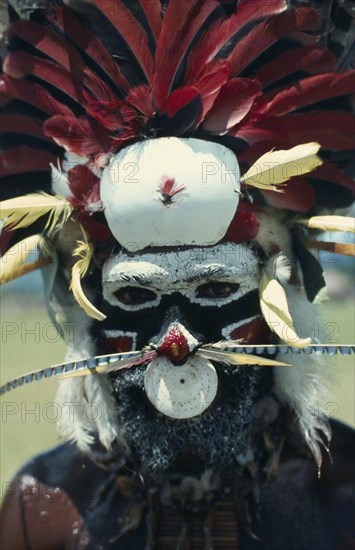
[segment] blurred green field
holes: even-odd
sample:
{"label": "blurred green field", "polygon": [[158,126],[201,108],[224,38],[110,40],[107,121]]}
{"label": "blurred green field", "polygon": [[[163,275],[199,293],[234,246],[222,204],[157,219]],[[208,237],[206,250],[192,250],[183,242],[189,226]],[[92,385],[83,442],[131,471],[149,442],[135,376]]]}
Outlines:
{"label": "blurred green field", "polygon": [[[1,383],[33,369],[44,367],[63,361],[65,349],[48,316],[41,296],[31,292],[15,294],[4,288],[1,310]],[[52,405],[55,399],[56,381],[49,380],[35,383],[4,395],[1,400],[1,430],[0,439],[2,496],[9,481],[21,465],[34,454],[52,446],[58,442],[55,425],[58,409]],[[354,402],[355,382],[354,357],[337,356],[334,361],[334,383],[332,389],[332,398],[326,403],[319,405],[327,408],[329,413],[354,426],[355,422]],[[338,342],[351,343],[354,339],[354,310],[353,299],[336,303],[335,307],[324,306],[325,322],[314,328],[323,342],[331,334]]]}

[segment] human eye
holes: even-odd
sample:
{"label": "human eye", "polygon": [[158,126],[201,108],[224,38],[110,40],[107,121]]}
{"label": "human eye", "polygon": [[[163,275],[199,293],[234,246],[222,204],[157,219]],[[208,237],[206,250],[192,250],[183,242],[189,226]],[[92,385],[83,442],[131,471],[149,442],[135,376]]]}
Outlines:
{"label": "human eye", "polygon": [[156,293],[148,289],[143,288],[139,287],[128,286],[121,288],[114,293],[115,298],[121,303],[125,305],[139,305],[154,301],[157,297]]}
{"label": "human eye", "polygon": [[236,283],[216,282],[211,283],[207,283],[199,286],[196,290],[196,295],[198,298],[221,299],[227,298],[231,296],[237,292],[240,285]]}

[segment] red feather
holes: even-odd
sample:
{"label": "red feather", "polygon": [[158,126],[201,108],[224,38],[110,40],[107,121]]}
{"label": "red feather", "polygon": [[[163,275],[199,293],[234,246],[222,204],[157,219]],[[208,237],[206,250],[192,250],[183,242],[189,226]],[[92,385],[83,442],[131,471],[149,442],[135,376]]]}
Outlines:
{"label": "red feather", "polygon": [[349,189],[353,192],[355,192],[355,182],[353,178],[344,173],[334,164],[327,162],[312,172],[309,176],[312,179],[318,179],[327,181],[333,183],[339,184]]}
{"label": "red feather", "polygon": [[108,88],[104,82],[88,69],[83,59],[76,49],[56,33],[37,23],[25,21],[18,21],[10,27],[10,35],[14,35],[34,46],[36,49],[50,57],[68,71],[73,77],[83,81],[83,82],[96,96],[107,100],[113,97],[113,92]]}
{"label": "red feather", "polygon": [[301,177],[295,177],[284,187],[284,192],[262,191],[263,196],[266,198],[271,206],[298,212],[305,212],[309,210],[314,206],[315,198],[315,192],[311,184]]}
{"label": "red feather", "polygon": [[173,118],[177,112],[188,104],[196,98],[199,94],[198,90],[195,87],[189,86],[179,88],[170,94],[161,105],[160,112],[167,114],[169,118]]}
{"label": "red feather", "polygon": [[257,123],[252,121],[242,122],[241,125],[230,130],[228,134],[244,140],[251,145],[259,141],[283,141],[285,144],[289,142],[289,135],[288,131],[285,127],[282,120],[275,117],[271,117],[273,118],[261,120]]}
{"label": "red feather", "polygon": [[218,60],[209,64],[206,70],[198,80],[189,82],[192,85],[197,88],[201,96],[202,110],[200,118],[202,122],[213,106],[222,88],[227,82],[230,74],[229,63],[224,60]]}
{"label": "red feather", "polygon": [[255,99],[260,93],[260,84],[255,80],[239,78],[235,78],[228,81],[221,91],[213,107],[202,124],[203,128],[214,133],[222,133],[231,128],[241,121],[249,112],[253,104]]}
{"label": "red feather", "polygon": [[0,121],[0,132],[12,133],[25,134],[42,139],[47,140],[43,132],[43,122],[31,117],[19,114],[2,114]]}
{"label": "red feather", "polygon": [[292,137],[292,144],[311,141],[316,141],[320,143],[323,148],[334,151],[347,150],[355,150],[355,116],[350,113],[339,111],[326,111],[316,110],[303,113],[294,113],[283,117],[283,122]]}
{"label": "red feather", "polygon": [[126,43],[134,55],[149,82],[151,81],[154,68],[154,61],[150,52],[146,33],[141,25],[134,17],[129,9],[127,8],[122,0],[109,1],[95,0],[91,0],[91,4],[94,4],[115,27]]}
{"label": "red feather", "polygon": [[[157,107],[159,107],[171,90],[174,80],[190,46],[201,27],[214,10],[219,8],[219,4],[214,0],[207,0],[205,3],[198,0],[170,0],[163,22],[163,26],[157,44],[155,57],[156,67],[156,79],[154,85],[154,99]],[[186,83],[192,78],[186,78]]]}
{"label": "red feather", "polygon": [[101,101],[92,101],[86,106],[86,111],[88,115],[92,117],[96,120],[104,127],[111,131],[117,130],[123,127],[124,124],[122,115],[120,111],[122,107],[122,102],[118,101],[107,102]]}
{"label": "red feather", "polygon": [[84,118],[65,117],[57,115],[47,120],[44,125],[44,133],[55,141],[59,145],[65,149],[81,156],[95,155],[103,152],[102,146],[98,141],[98,136],[93,130],[88,120]]}
{"label": "red feather", "polygon": [[9,53],[5,60],[4,65],[4,72],[9,75],[15,78],[22,78],[27,75],[33,75],[54,86],[65,93],[73,99],[80,103],[82,100],[82,86],[79,81],[74,79],[70,73],[65,69],[54,63],[45,59],[33,56],[25,52],[20,52]]}
{"label": "red feather", "polygon": [[313,76],[298,81],[288,88],[276,94],[276,96],[258,110],[258,114],[280,116],[305,106],[314,104],[327,99],[353,93],[355,90],[355,70],[339,73],[340,74],[330,73]]}
{"label": "red feather", "polygon": [[106,223],[101,223],[97,222],[89,212],[81,211],[76,212],[76,218],[82,225],[89,236],[94,242],[99,242],[106,241],[113,237],[109,227]]}
{"label": "red feather", "polygon": [[167,197],[171,198],[177,194],[185,190],[186,186],[182,184],[178,185],[176,185],[176,181],[174,177],[162,176],[158,189],[161,194]]}
{"label": "red feather", "polygon": [[91,71],[85,70],[82,76],[82,80],[84,85],[90,90],[91,94],[84,92],[84,97],[89,97],[92,95],[96,98],[105,101],[112,101],[117,98],[117,94],[99,77]]}
{"label": "red feather", "polygon": [[336,60],[330,49],[313,46],[306,46],[304,47],[299,47],[283,52],[264,65],[255,75],[255,78],[260,81],[263,87],[273,83],[291,74],[301,70],[311,73],[316,73],[336,71]]}
{"label": "red feather", "polygon": [[3,228],[0,233],[0,254],[3,256],[10,247],[10,244],[13,237],[15,233],[15,231],[10,230],[7,228]]}
{"label": "red feather", "polygon": [[161,4],[159,0],[140,0],[140,3],[144,12],[155,40],[157,42],[159,35],[161,31],[162,23],[162,8]]}
{"label": "red feather", "polygon": [[[264,154],[271,151],[272,149],[279,150],[287,148],[288,144],[283,141],[278,141],[274,139],[270,140],[258,141],[248,147],[238,155],[238,159],[239,163],[246,163],[249,167],[254,163]],[[289,146],[291,147],[291,143]]]}
{"label": "red feather", "polygon": [[22,101],[50,115],[58,114],[67,115],[73,115],[72,111],[66,106],[56,100],[44,89],[39,85],[26,80],[21,80],[13,78],[7,75],[2,75],[0,78],[0,106],[4,106],[9,101],[14,98]]}
{"label": "red feather", "polygon": [[154,108],[153,110],[152,86],[140,85],[132,88],[126,97],[125,102],[129,104],[146,117],[148,121],[153,115]]}
{"label": "red feather", "polygon": [[226,242],[233,242],[237,244],[245,241],[254,239],[258,233],[260,226],[259,220],[255,214],[255,209],[246,203],[241,203],[223,239]]}
{"label": "red feather", "polygon": [[220,56],[223,49],[234,36],[246,26],[251,23],[284,11],[287,7],[286,0],[271,0],[267,1],[263,0],[242,0],[238,5],[235,13],[229,19],[216,21],[211,27],[200,39],[189,57],[186,78],[189,79],[194,76],[199,74],[206,64]]}
{"label": "red feather", "polygon": [[54,60],[69,71],[74,73],[85,69],[85,64],[81,56],[76,49],[69,44],[63,37],[51,30],[35,22],[25,21],[16,21],[10,28],[8,32],[10,37],[17,36]]}
{"label": "red feather", "polygon": [[68,171],[68,180],[70,189],[76,199],[85,206],[91,199],[91,202],[100,202],[99,185],[99,178],[93,174],[93,173],[86,165],[77,165]]}
{"label": "red feather", "polygon": [[279,40],[287,36],[293,31],[299,30],[310,31],[318,30],[320,25],[320,20],[318,14],[315,10],[308,8],[300,8],[295,10],[291,10],[277,15],[270,20],[259,24],[255,27],[237,44],[228,57],[231,64],[231,74],[237,75],[266,50]]}
{"label": "red feather", "polygon": [[39,150],[24,146],[20,146],[7,151],[3,152],[0,159],[0,172],[2,177],[3,177],[30,172],[35,172],[50,171],[50,163],[55,163],[57,159],[55,155],[44,150]]}
{"label": "red feather", "polygon": [[49,22],[67,36],[73,43],[102,69],[108,76],[113,83],[121,89],[125,91],[129,89],[129,84],[126,78],[110,54],[97,37],[96,37],[77,20],[70,11],[65,8],[58,8],[53,13],[47,10],[46,15]]}

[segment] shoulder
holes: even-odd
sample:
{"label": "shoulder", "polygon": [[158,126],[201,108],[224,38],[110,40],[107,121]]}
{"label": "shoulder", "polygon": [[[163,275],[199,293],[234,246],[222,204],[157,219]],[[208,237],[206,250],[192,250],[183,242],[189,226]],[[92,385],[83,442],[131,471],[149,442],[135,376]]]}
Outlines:
{"label": "shoulder", "polygon": [[269,541],[273,549],[282,549],[286,547],[290,550],[304,548],[320,548],[324,550],[348,549],[355,548],[355,531],[353,517],[355,506],[355,471],[354,467],[355,445],[355,431],[342,423],[332,421],[331,425],[333,434],[329,458],[325,453],[320,478],[313,457],[295,453],[286,454],[281,461],[278,474],[275,479],[263,488],[261,494],[261,539]]}
{"label": "shoulder", "polygon": [[18,473],[17,478],[21,479],[24,487],[33,480],[50,489],[51,491],[55,490],[64,492],[75,504],[80,511],[86,507],[89,500],[94,497],[98,487],[105,481],[109,474],[107,470],[98,466],[78,449],[76,445],[71,443],[65,443],[34,457],[24,465]]}
{"label": "shoulder", "polygon": [[0,542],[2,548],[21,550],[33,548],[40,550],[62,548],[66,545],[70,547],[87,536],[85,522],[86,510],[95,499],[109,475],[107,471],[97,466],[77,449],[74,445],[66,443],[33,458],[19,471],[8,490],[3,504],[0,517],[1,531]]}

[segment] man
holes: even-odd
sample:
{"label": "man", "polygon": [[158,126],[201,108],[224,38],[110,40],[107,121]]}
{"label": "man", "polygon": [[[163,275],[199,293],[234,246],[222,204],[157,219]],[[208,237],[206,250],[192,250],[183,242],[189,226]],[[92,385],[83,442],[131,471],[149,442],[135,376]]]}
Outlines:
{"label": "man", "polygon": [[[4,63],[5,131],[19,138],[26,171],[45,172],[53,159],[51,196],[36,194],[4,201],[5,229],[17,232],[50,215],[43,232],[21,241],[40,249],[42,256],[32,267],[48,263],[45,281],[49,309],[65,338],[69,320],[77,326],[74,341],[68,342],[68,354],[57,398],[63,412],[58,429],[73,440],[30,461],[17,476],[5,500],[2,516],[2,545],[6,548],[250,548],[350,548],[354,546],[351,454],[352,430],[333,424],[332,465],[322,459],[322,446],[328,451],[332,431],[326,419],[315,415],[311,405],[321,397],[323,364],[312,347],[306,320],[318,315],[312,302],[323,285],[321,273],[307,247],[321,247],[310,235],[313,229],[349,229],[346,217],[319,216],[330,201],[344,207],[350,201],[352,181],[340,165],[331,164],[340,149],[347,159],[350,113],[341,111],[337,98],[347,96],[342,108],[348,110],[348,96],[354,89],[354,71],[335,73],[335,60],[329,50],[314,44],[321,20],[312,8],[288,9],[286,2],[178,2],[171,0],[167,8],[154,1],[134,3],[58,2],[26,23],[17,21],[10,29],[11,51]],[[3,273],[4,281],[24,270],[25,260],[22,255]],[[9,175],[22,172],[10,148],[4,156]],[[15,100],[28,105],[30,118],[14,113]],[[348,254],[348,247],[326,242],[336,250]]]}

